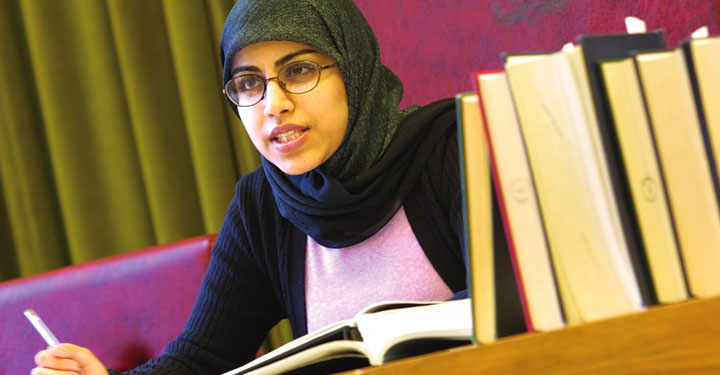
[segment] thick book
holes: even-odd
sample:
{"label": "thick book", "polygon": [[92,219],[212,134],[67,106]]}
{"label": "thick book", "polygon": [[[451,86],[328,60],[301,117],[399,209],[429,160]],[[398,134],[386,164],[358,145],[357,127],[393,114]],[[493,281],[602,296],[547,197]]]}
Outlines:
{"label": "thick book", "polygon": [[468,289],[472,302],[474,334],[473,338],[475,343],[489,343],[497,338],[527,331],[517,284],[514,275],[512,261],[501,223],[498,201],[493,198],[488,150],[487,143],[485,138],[477,95],[473,93],[460,93],[456,97],[458,128],[459,155],[465,231],[465,244],[468,261]]}
{"label": "thick book", "polygon": [[[535,187],[528,162],[521,133],[505,73],[501,71],[479,72],[474,75],[479,107],[482,115],[476,128],[463,127],[464,138],[477,139],[483,130],[487,139],[493,181],[509,251],[513,264],[527,324],[528,331],[546,331],[560,328],[565,324],[554,276],[554,272],[536,196]],[[464,157],[467,164],[476,164],[469,154]]]}
{"label": "thick book", "polygon": [[696,108],[685,60],[681,49],[636,54],[635,60],[665,183],[690,292],[695,296],[703,297],[720,294],[720,218],[720,211]]}
{"label": "thick book", "polygon": [[595,138],[588,122],[592,117],[586,113],[587,105],[582,99],[571,63],[564,52],[550,54],[506,56],[505,68],[509,81],[533,176],[567,324],[572,324],[596,320],[640,310],[645,306],[627,251],[627,245],[619,228],[617,213],[612,210],[612,192],[607,189],[608,184]]}
{"label": "thick book", "polygon": [[269,375],[289,373],[298,374],[316,374],[336,372],[369,365],[379,365],[393,360],[471,343],[472,325],[470,299],[436,302],[410,302],[406,301],[384,302],[371,305],[364,309],[353,318],[335,323],[298,338],[238,368],[225,373],[222,375],[253,374]]}
{"label": "thick book", "polygon": [[617,140],[641,236],[657,299],[661,303],[678,302],[689,298],[681,260],[660,168],[633,59],[629,58],[603,61],[599,64],[611,117],[609,122],[613,127]]}
{"label": "thick book", "polygon": [[603,155],[610,178],[610,184],[619,214],[620,222],[627,244],[633,267],[638,278],[643,299],[648,304],[655,303],[657,300],[648,270],[647,261],[644,250],[646,244],[643,240],[632,201],[631,194],[618,143],[617,136],[609,111],[607,100],[603,88],[598,62],[606,60],[628,57],[635,51],[642,51],[664,49],[666,44],[663,31],[650,31],[652,32],[587,35],[581,35],[577,37],[584,67],[584,79],[589,89],[593,109],[592,116],[604,151]]}
{"label": "thick book", "polygon": [[[584,130],[576,134],[582,135],[586,133],[587,140],[580,144],[582,150],[592,148],[592,152],[583,152],[585,163],[590,163],[597,166],[597,174],[586,173],[590,180],[602,185],[594,187],[598,190],[595,194],[597,204],[603,199],[607,202],[598,206],[598,210],[609,220],[609,225],[606,230],[613,234],[624,263],[631,266],[643,306],[655,303],[655,298],[646,265],[644,254],[640,245],[636,228],[631,224],[632,220],[628,218],[633,212],[623,192],[615,188],[615,184],[617,175],[613,173],[617,166],[613,166],[610,155],[614,152],[608,148],[608,144],[603,141],[602,130],[599,125],[597,113],[601,111],[592,100],[593,95],[588,72],[583,53],[584,49],[576,45],[555,54],[559,65],[569,67],[560,71],[569,70],[572,74],[562,74],[564,90],[570,97],[570,106],[574,124]],[[577,95],[577,101],[573,104],[573,95]]]}

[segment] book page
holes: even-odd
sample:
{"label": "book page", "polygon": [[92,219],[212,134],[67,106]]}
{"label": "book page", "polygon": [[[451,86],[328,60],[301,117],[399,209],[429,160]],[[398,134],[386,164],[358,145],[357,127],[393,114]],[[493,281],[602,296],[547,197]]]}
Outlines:
{"label": "book page", "polygon": [[394,309],[399,309],[442,303],[445,301],[384,301],[369,305],[361,310],[355,317],[365,314],[374,313]]}
{"label": "book page", "polygon": [[357,327],[372,358],[383,358],[386,351],[395,344],[403,341],[428,337],[444,339],[465,339],[469,341],[472,334],[472,323],[470,299],[464,299],[455,301],[449,301],[437,304],[418,307],[383,311],[370,314],[359,315],[356,319]]}

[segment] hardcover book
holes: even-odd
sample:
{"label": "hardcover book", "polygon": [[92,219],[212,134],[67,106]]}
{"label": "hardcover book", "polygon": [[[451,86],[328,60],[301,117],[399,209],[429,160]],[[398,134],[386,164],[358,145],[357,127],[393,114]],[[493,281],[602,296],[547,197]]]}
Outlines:
{"label": "hardcover book", "polygon": [[551,54],[507,56],[505,65],[535,184],[565,315],[568,324],[592,321],[643,309],[645,305],[627,251],[626,244],[619,229],[617,214],[612,209],[613,202],[602,166],[605,161],[598,153],[585,108],[572,67],[566,55],[561,52]]}
{"label": "hardcover book", "polygon": [[716,194],[687,69],[682,50],[638,53],[635,57],[636,64],[664,179],[690,291],[693,295],[701,297],[720,294],[720,213]]}
{"label": "hardcover book", "polygon": [[461,93],[456,96],[456,104],[458,120],[459,152],[461,175],[461,186],[463,193],[463,209],[465,229],[465,238],[469,270],[469,292],[472,297],[472,305],[474,325],[474,342],[479,343],[489,343],[497,338],[496,290],[495,279],[492,204],[488,151],[486,143],[480,126],[481,122],[477,96],[470,93]]}
{"label": "hardcover book", "polygon": [[468,289],[473,305],[474,343],[488,343],[500,337],[527,331],[527,327],[518,290],[519,286],[514,275],[511,257],[501,222],[498,201],[493,198],[488,150],[483,128],[480,110],[478,103],[478,96],[472,93],[460,93],[456,98],[458,119],[459,153],[463,199],[463,212],[465,224],[465,244],[467,251],[469,270]]}
{"label": "hardcover book", "polygon": [[[565,323],[554,276],[554,272],[536,196],[535,187],[528,163],[523,140],[505,73],[501,71],[475,73],[478,97],[482,116],[477,127],[484,130],[488,143],[493,180],[509,250],[518,282],[520,294],[529,331],[546,331],[562,327]],[[463,127],[467,138],[472,131],[472,139],[477,138],[481,129],[470,129]],[[473,164],[473,160],[468,160],[467,164]]]}
{"label": "hardcover book", "polygon": [[678,302],[688,298],[687,288],[670,212],[667,201],[667,197],[645,108],[642,93],[632,58],[626,58],[601,62],[600,66],[610,111],[611,119],[617,138],[621,156],[644,246],[645,253],[657,298],[660,303]]}
{"label": "hardcover book", "polygon": [[659,30],[650,32],[588,35],[582,35],[577,38],[579,45],[578,50],[582,56],[578,64],[583,65],[581,78],[588,87],[590,104],[593,108],[591,112],[595,129],[598,135],[609,177],[609,188],[612,189],[615,204],[633,268],[637,277],[642,297],[647,305],[657,302],[648,268],[648,262],[644,248],[648,245],[643,240],[633,203],[632,196],[618,143],[618,136],[613,125],[604,89],[598,63],[605,60],[629,57],[633,52],[663,49],[666,45],[664,33]]}

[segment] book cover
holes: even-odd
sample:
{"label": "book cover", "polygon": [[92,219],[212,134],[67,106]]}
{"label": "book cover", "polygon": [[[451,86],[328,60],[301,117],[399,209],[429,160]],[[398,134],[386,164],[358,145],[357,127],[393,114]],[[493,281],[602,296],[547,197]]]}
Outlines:
{"label": "book cover", "polygon": [[492,72],[479,72],[474,75],[481,113],[481,119],[488,145],[493,181],[509,250],[517,280],[526,320],[529,331],[546,331],[559,328],[564,325],[564,318],[554,277],[554,272],[537,201],[534,184],[528,163],[523,141],[505,74],[501,70]]}

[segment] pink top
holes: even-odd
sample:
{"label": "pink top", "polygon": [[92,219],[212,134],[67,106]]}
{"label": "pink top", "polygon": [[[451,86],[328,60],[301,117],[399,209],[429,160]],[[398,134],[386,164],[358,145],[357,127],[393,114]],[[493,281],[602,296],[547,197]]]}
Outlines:
{"label": "pink top", "polygon": [[391,220],[373,236],[358,244],[349,247],[336,249],[323,247],[308,236],[307,241],[305,286],[308,333],[334,322],[354,317],[362,308],[376,302],[394,300],[414,300],[418,301],[445,300],[453,296],[452,292],[432,266],[416,239],[402,206]]}

